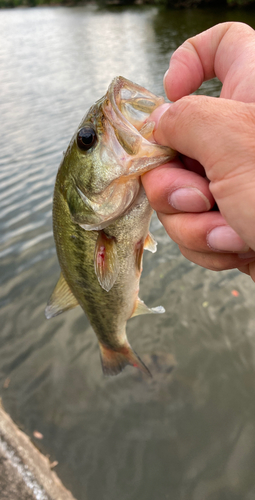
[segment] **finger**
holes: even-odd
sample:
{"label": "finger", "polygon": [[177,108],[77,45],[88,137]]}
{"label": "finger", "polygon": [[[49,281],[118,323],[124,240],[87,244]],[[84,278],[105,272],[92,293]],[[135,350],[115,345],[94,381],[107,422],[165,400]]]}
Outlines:
{"label": "finger", "polygon": [[[248,141],[253,135],[255,116],[255,105],[223,99],[218,99],[211,96],[187,96],[172,104],[164,105],[156,109],[150,118],[155,122],[154,135],[156,142],[169,146],[184,155],[195,160],[204,166],[207,175],[212,181],[214,176],[210,175],[210,169],[217,163],[218,170],[217,174],[233,173],[233,162],[227,164],[226,159],[242,154],[245,160],[248,155],[247,151]],[[237,166],[241,166],[237,157]]]}
{"label": "finger", "polygon": [[245,274],[250,275],[250,264],[246,264],[246,265],[239,266],[238,269],[241,272]]}
{"label": "finger", "polygon": [[[200,87],[203,81],[210,79],[216,76],[223,82],[222,97],[232,98],[248,102],[253,101],[255,97],[254,80],[254,51],[255,37],[254,30],[246,24],[240,23],[227,22],[215,26],[184,42],[173,54],[170,61],[170,66],[164,78],[164,82],[166,94],[170,100],[175,101],[180,98],[193,92]],[[242,76],[242,85],[240,85],[240,73]],[[249,92],[247,92],[247,84],[249,88]],[[247,101],[244,97],[247,96]]]}
{"label": "finger", "polygon": [[[225,253],[227,254],[220,254],[212,252],[210,253],[203,253],[197,252],[190,250],[185,247],[179,246],[181,252],[183,256],[192,262],[205,268],[214,271],[220,271],[229,269],[238,268],[247,270],[248,262],[251,262],[254,267],[255,261],[255,255],[253,258],[247,259],[245,268],[243,263],[241,263],[239,257],[235,254]],[[241,272],[246,272],[245,270]]]}
{"label": "finger", "polygon": [[193,159],[183,155],[181,155],[181,160],[183,163],[184,167],[188,170],[192,171],[198,174],[203,177],[206,177],[206,174],[203,166],[197,161]]}
{"label": "finger", "polygon": [[242,266],[238,267],[239,271],[244,273],[248,275],[252,278],[253,281],[255,281],[255,263],[254,261],[252,262]]}
{"label": "finger", "polygon": [[200,214],[182,213],[169,215],[158,213],[159,219],[164,226],[171,239],[175,241],[178,245],[196,252],[201,252],[210,253],[211,251],[218,252],[230,252],[242,254],[239,261],[243,263],[242,257],[246,258],[255,255],[254,251],[250,256],[250,251],[249,247],[227,223],[219,212],[205,212]]}
{"label": "finger", "polygon": [[210,210],[215,203],[212,195],[209,189],[209,185],[208,180],[194,172],[184,169],[180,160],[169,163],[149,172],[141,177],[146,193],[151,205],[156,211],[169,214],[179,212],[202,212]]}
{"label": "finger", "polygon": [[202,96],[189,96],[181,99],[177,102],[168,106],[158,122],[153,118],[156,123],[156,128],[154,135],[157,142],[169,146],[183,154],[196,160],[204,166],[207,176],[210,181],[210,190],[219,207],[220,211],[228,223],[251,247],[255,249],[255,234],[253,230],[255,215],[255,202],[254,198],[255,186],[254,166],[255,154],[254,132],[255,124],[255,104],[247,104],[235,101]]}

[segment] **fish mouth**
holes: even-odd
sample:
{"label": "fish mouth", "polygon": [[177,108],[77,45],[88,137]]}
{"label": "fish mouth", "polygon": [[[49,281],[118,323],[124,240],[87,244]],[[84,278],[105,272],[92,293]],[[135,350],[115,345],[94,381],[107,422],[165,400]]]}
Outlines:
{"label": "fish mouth", "polygon": [[[160,105],[164,103],[164,98],[153,95],[152,93],[128,80],[120,76],[114,78],[108,89],[105,100],[102,106],[103,113],[110,123],[120,144],[127,153],[132,156],[137,155],[139,152],[143,138],[142,131],[146,121],[154,110]],[[149,134],[152,138],[152,127]]]}
{"label": "fish mouth", "polygon": [[110,85],[102,105],[102,110],[103,114],[110,124],[119,143],[122,147],[126,154],[124,171],[121,175],[134,175],[139,176],[148,171],[171,160],[176,156],[176,152],[169,147],[156,144],[153,137],[154,122],[147,121],[153,111],[165,102],[164,98],[155,95],[146,89],[120,76],[115,78]]}
{"label": "fish mouth", "polygon": [[109,87],[107,94],[115,113],[122,123],[125,122],[129,129],[134,127],[138,132],[142,129],[146,121],[155,109],[165,102],[163,97],[157,96],[140,86],[120,76],[115,78],[114,78]]}

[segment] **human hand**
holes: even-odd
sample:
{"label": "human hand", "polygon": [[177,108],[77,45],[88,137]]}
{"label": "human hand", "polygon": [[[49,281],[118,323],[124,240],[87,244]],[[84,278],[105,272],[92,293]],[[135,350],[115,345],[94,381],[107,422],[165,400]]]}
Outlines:
{"label": "human hand", "polygon": [[[183,255],[194,262],[210,269],[217,270],[227,269],[236,267],[252,276],[255,282],[255,232],[253,228],[255,221],[255,88],[254,84],[255,72],[255,32],[249,26],[239,23],[225,23],[216,26],[185,42],[172,56],[169,70],[165,76],[165,87],[168,98],[176,102],[157,109],[151,117],[156,123],[154,136],[156,141],[177,150],[182,155],[179,159],[145,174],[142,179],[149,200],[172,239],[177,242]],[[218,76],[223,84],[220,99],[211,97],[187,95],[197,89],[203,81]],[[210,210],[216,201],[220,212]]]}

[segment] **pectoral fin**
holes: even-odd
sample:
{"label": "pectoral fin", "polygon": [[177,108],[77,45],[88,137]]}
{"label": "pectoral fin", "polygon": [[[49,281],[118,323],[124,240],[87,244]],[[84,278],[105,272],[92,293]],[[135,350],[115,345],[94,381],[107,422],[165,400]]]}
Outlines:
{"label": "pectoral fin", "polygon": [[118,275],[119,269],[119,264],[117,252],[117,245],[115,239],[107,236],[104,231],[100,231],[97,240],[95,249],[94,264],[95,273],[102,288],[108,292],[114,284]]}
{"label": "pectoral fin", "polygon": [[152,314],[150,313],[156,314],[160,314],[165,312],[165,310],[163,306],[159,306],[152,308],[148,308],[144,302],[138,297],[136,301],[135,308],[133,313],[131,317],[133,317],[144,314]]}
{"label": "pectoral fin", "polygon": [[79,305],[78,301],[74,296],[69,287],[62,273],[61,272],[60,277],[54,290],[49,300],[45,310],[45,315],[47,319],[49,319],[58,315],[67,310],[74,308]]}
{"label": "pectoral fin", "polygon": [[144,249],[145,249],[153,253],[155,253],[157,250],[157,242],[154,238],[152,234],[149,232],[145,240],[144,245]]}

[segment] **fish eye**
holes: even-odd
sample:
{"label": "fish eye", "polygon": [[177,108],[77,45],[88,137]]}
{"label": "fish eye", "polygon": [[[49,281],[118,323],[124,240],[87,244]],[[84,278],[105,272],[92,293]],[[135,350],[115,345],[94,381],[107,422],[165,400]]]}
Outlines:
{"label": "fish eye", "polygon": [[77,143],[80,149],[86,151],[88,150],[95,144],[97,137],[96,133],[94,129],[90,127],[84,127],[79,130],[79,131],[77,135]]}

